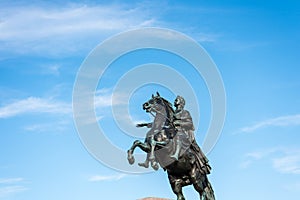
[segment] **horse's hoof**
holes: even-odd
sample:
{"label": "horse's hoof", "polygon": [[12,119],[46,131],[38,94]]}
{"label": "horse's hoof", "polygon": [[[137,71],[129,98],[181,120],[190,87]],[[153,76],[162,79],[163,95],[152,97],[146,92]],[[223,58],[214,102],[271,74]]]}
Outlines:
{"label": "horse's hoof", "polygon": [[130,165],[134,164],[135,160],[133,156],[128,156],[128,158],[127,158]]}
{"label": "horse's hoof", "polygon": [[147,168],[149,167],[149,163],[145,163],[147,162],[143,163],[138,163],[139,166]]}

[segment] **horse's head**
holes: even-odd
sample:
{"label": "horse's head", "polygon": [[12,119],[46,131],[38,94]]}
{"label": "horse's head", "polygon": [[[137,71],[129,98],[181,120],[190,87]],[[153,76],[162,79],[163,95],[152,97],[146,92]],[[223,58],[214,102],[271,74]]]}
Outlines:
{"label": "horse's head", "polygon": [[143,104],[143,110],[145,110],[147,112],[152,112],[157,114],[162,115],[170,122],[174,119],[173,118],[174,111],[172,107],[172,104],[162,97],[161,97],[159,93],[157,92],[155,97],[152,93],[152,98],[148,101]]}
{"label": "horse's head", "polygon": [[165,106],[163,98],[160,96],[158,92],[157,93],[155,97],[152,93],[152,98],[143,104],[143,110],[145,110],[147,112],[153,112],[158,113],[156,112],[161,111],[163,110]]}

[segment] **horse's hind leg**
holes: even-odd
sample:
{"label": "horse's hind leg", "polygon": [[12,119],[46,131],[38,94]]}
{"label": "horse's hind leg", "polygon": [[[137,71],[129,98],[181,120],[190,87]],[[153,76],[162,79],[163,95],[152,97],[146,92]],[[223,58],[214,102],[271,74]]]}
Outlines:
{"label": "horse's hind leg", "polygon": [[[205,187],[203,183],[204,183],[203,177],[204,178],[196,168],[196,166],[194,166],[194,168],[192,170],[190,174],[190,178],[195,189],[199,194],[200,198],[200,200],[202,200],[202,198],[204,190]],[[204,198],[203,200],[208,200]]]}
{"label": "horse's hind leg", "polygon": [[204,194],[203,195],[206,200],[215,200],[214,192],[211,185],[207,179],[207,185],[204,190]]}
{"label": "horse's hind leg", "polygon": [[174,179],[170,174],[169,176],[169,180],[173,191],[177,196],[177,200],[185,200],[184,196],[182,192],[182,186],[183,188],[182,183],[183,181],[180,179]]}
{"label": "horse's hind leg", "polygon": [[194,177],[191,177],[193,184],[194,187],[197,192],[198,192],[200,196],[200,200],[215,200],[214,193],[214,192],[208,180],[206,175],[202,174],[198,171],[194,171],[195,175]]}

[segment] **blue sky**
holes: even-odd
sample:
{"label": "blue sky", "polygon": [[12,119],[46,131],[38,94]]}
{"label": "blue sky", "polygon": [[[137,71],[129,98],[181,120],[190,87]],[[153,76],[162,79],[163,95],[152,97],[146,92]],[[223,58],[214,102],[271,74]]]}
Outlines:
{"label": "blue sky", "polygon": [[[163,1],[159,2],[143,1],[131,1],[127,3],[120,1],[55,1],[48,3],[37,1],[0,2],[0,149],[0,199],[20,199],[24,200],[41,199],[118,199],[130,200],[153,196],[175,199],[168,182],[166,174],[161,170],[157,172],[137,175],[128,174],[109,168],[92,157],[81,142],[76,130],[72,113],[72,94],[77,72],[87,55],[100,43],[109,37],[124,31],[144,27],[157,27],[173,29],[191,37],[204,47],[218,67],[226,89],[227,105],[226,121],[221,136],[213,149],[208,155],[213,170],[209,178],[214,188],[217,199],[249,200],[254,199],[297,199],[300,194],[300,92],[299,46],[300,42],[300,4],[296,1],[232,1]],[[199,144],[203,142],[209,123],[211,109],[209,95],[201,77],[195,76],[192,69],[183,61],[166,53],[149,50],[126,55],[115,62],[103,77],[105,84],[97,88],[96,107],[99,122],[108,133],[107,137],[115,144],[125,151],[133,143],[134,137],[124,134],[117,126],[112,117],[111,106],[111,94],[114,86],[124,73],[136,66],[153,62],[169,65],[185,76],[197,90],[200,110],[200,121],[196,137]],[[134,122],[150,120],[149,116],[141,110],[141,104],[145,101],[157,90],[172,103],[175,96],[170,89],[155,84],[142,86],[133,94],[129,103],[121,100],[114,103],[120,106],[128,106]],[[183,189],[187,199],[196,199],[197,195],[191,186]],[[193,117],[198,114],[190,110]],[[146,128],[139,132],[141,137]]]}

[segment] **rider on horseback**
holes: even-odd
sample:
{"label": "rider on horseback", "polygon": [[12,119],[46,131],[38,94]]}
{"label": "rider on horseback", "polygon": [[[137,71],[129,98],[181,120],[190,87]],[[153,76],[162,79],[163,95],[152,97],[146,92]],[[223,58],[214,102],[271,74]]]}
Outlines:
{"label": "rider on horseback", "polygon": [[137,124],[137,127],[141,127],[146,126],[151,129],[146,134],[145,141],[135,140],[132,146],[128,151],[128,162],[132,165],[135,161],[133,154],[136,147],[139,147],[142,151],[147,152],[147,157],[145,163],[139,163],[140,166],[149,167],[149,163],[151,163],[152,168],[156,170],[158,169],[158,163],[168,174],[168,178],[173,191],[177,196],[177,200],[185,200],[182,191],[182,187],[189,185],[193,185],[195,189],[200,195],[200,199],[211,200],[215,200],[214,193],[207,177],[211,169],[205,156],[195,141],[193,122],[191,116],[187,110],[184,111],[185,101],[181,96],[177,96],[174,103],[176,110],[174,111],[172,104],[157,94],[157,96],[152,95],[153,98],[143,104],[143,109],[155,117],[152,123]]}

